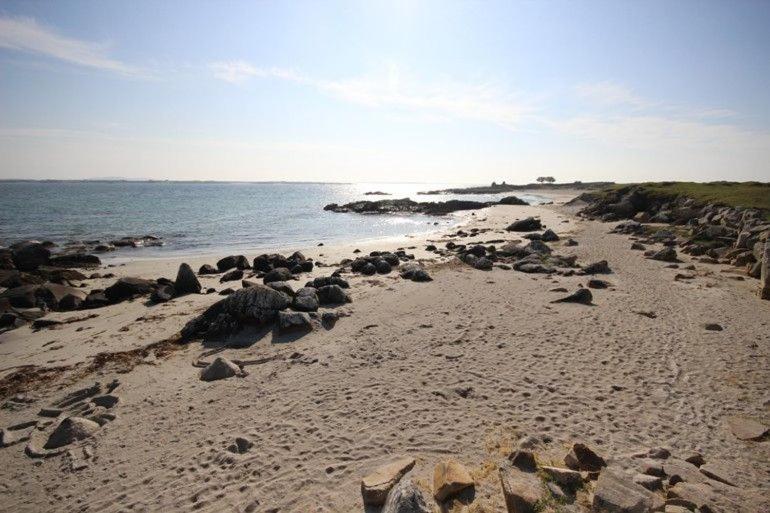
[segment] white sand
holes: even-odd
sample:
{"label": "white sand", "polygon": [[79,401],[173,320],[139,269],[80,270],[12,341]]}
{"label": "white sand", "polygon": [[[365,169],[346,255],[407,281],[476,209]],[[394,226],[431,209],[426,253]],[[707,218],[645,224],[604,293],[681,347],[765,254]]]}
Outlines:
{"label": "white sand", "polygon": [[[61,377],[64,387],[42,383],[29,392],[39,400],[22,411],[0,410],[0,427],[34,417],[39,409],[71,389],[119,378],[117,417],[89,441],[95,453],[87,468],[72,473],[61,456],[35,462],[23,454],[24,443],[0,450],[0,511],[212,511],[361,512],[360,477],[396,455],[412,455],[418,462],[410,476],[429,492],[433,465],[450,455],[467,465],[478,482],[475,511],[505,511],[494,464],[520,435],[549,434],[557,449],[572,441],[584,441],[606,455],[662,444],[682,453],[693,448],[731,465],[745,486],[766,486],[770,468],[770,444],[738,441],[726,428],[725,417],[740,414],[767,421],[770,396],[770,307],[755,296],[755,282],[730,279],[725,266],[698,264],[695,281],[673,281],[677,271],[629,249],[628,237],[607,234],[611,225],[573,219],[559,206],[529,207],[499,206],[468,216],[467,227],[493,227],[477,240],[517,238],[501,229],[516,218],[537,214],[558,233],[580,241],[575,248],[552,244],[559,254],[576,254],[582,264],[606,258],[615,273],[605,277],[614,288],[594,291],[595,306],[549,303],[563,294],[548,291],[556,286],[574,290],[586,277],[548,277],[504,270],[478,271],[456,261],[428,263],[431,283],[412,283],[396,276],[350,277],[353,302],[333,329],[316,331],[292,343],[272,344],[272,333],[240,336],[251,345],[219,354],[243,360],[279,354],[281,358],[247,368],[249,376],[213,382],[200,382],[193,361],[210,348],[194,342],[162,359],[149,358],[125,374],[108,365],[96,374],[82,375],[83,364]],[[94,319],[34,333],[25,327],[0,336],[3,369],[29,364],[55,366],[89,362],[96,353],[138,348],[173,335],[193,315],[222,297],[215,295],[189,296],[149,308],[139,300],[88,312],[54,314],[58,318],[100,314]],[[417,258],[436,257],[423,250],[427,240],[448,240],[437,235],[401,241],[307,248],[304,254],[331,264],[353,256],[352,248],[389,250],[414,245]],[[179,260],[137,261],[113,270],[118,276],[174,277]],[[241,456],[225,450],[238,435],[251,439],[255,447]],[[722,332],[704,331],[706,321],[724,325]],[[193,268],[224,255],[189,260]],[[202,285],[223,288],[216,277],[205,277]],[[322,268],[312,275],[328,275],[332,268]],[[472,388],[464,399],[455,389]],[[655,311],[653,320],[636,311]]]}

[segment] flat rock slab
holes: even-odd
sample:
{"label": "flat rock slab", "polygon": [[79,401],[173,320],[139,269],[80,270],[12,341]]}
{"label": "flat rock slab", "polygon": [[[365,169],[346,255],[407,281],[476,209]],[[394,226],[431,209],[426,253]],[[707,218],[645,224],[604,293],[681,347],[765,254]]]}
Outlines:
{"label": "flat rock slab", "polygon": [[458,462],[453,460],[448,460],[437,464],[434,470],[433,489],[435,498],[438,502],[442,502],[451,496],[467,488],[474,486],[474,482],[466,468]]}
{"label": "flat rock slab", "polygon": [[710,461],[704,464],[699,468],[700,472],[711,479],[718,481],[731,486],[737,486],[738,481],[729,465],[724,462],[716,461]]}
{"label": "flat rock slab", "polygon": [[662,497],[656,495],[639,485],[633,482],[631,478],[611,469],[605,469],[600,474],[594,494],[592,506],[592,511],[606,513],[646,513],[650,511],[659,511],[663,509],[664,503]]}
{"label": "flat rock slab", "polygon": [[373,472],[362,479],[361,488],[364,504],[371,505],[380,505],[384,504],[390,491],[399,481],[402,477],[414,467],[415,463],[414,458],[404,457],[378,468]]}
{"label": "flat rock slab", "polygon": [[728,426],[733,434],[740,440],[755,441],[760,439],[767,434],[770,429],[769,427],[753,419],[742,417],[728,417],[727,422]]}
{"label": "flat rock slab", "polygon": [[543,484],[535,472],[526,472],[508,464],[500,467],[499,472],[502,489],[508,513],[534,513],[536,505],[543,494]]}

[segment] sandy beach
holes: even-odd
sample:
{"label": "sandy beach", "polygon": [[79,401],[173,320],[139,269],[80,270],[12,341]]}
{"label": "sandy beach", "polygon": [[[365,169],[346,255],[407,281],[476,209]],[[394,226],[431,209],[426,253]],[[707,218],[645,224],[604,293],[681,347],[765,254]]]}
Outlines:
{"label": "sandy beach", "polygon": [[[369,276],[345,273],[352,302],[337,309],[343,314],[334,326],[289,339],[269,330],[250,330],[216,344],[195,341],[182,345],[171,343],[184,324],[223,297],[215,293],[187,295],[155,306],[138,299],[94,310],[52,313],[48,318],[68,321],[48,329],[22,327],[0,335],[1,378],[31,365],[36,373],[0,411],[0,426],[7,427],[38,418],[39,410],[86,386],[118,380],[111,419],[94,435],[56,457],[30,458],[23,442],[0,449],[0,511],[164,511],[335,512],[363,511],[361,478],[400,455],[416,459],[409,477],[430,498],[435,464],[451,458],[465,465],[476,484],[472,501],[451,505],[444,511],[506,512],[497,467],[524,438],[535,437],[541,462],[560,462],[575,441],[587,444],[609,461],[661,446],[682,457],[695,451],[726,469],[745,495],[747,508],[763,508],[770,493],[770,442],[738,440],[728,425],[733,417],[770,421],[770,309],[756,294],[756,285],[730,266],[700,263],[683,254],[681,267],[693,263],[692,279],[674,279],[680,271],[630,248],[629,235],[607,233],[615,224],[581,219],[563,204],[581,191],[558,191],[551,206],[498,206],[463,214],[462,230],[477,235],[460,238],[445,231],[403,239],[300,248],[304,256],[325,264],[300,277],[295,289],[316,276],[328,276],[344,258],[402,247],[431,274],[433,281],[422,283],[401,279],[397,273]],[[589,277],[523,273],[507,269],[478,270],[452,257],[440,257],[424,248],[453,241],[464,244],[522,240],[519,234],[504,230],[512,221],[534,215],[561,237],[550,245],[559,255],[575,255],[580,265],[607,259],[613,273],[602,276],[609,288],[592,289],[593,305],[550,302],[587,285]],[[134,260],[102,270],[118,277],[173,278],[182,260],[197,268],[227,255],[221,254],[185,259]],[[216,356],[251,362],[245,376],[209,382],[200,381],[198,362],[208,363]],[[240,281],[219,283],[220,275],[199,276],[203,288],[240,288]],[[573,504],[544,511],[583,511],[588,492]],[[230,450],[238,436],[253,444],[244,452]],[[90,288],[107,287],[115,278],[89,281]],[[708,323],[719,323],[721,331],[705,330]],[[260,252],[243,253],[251,260]]]}

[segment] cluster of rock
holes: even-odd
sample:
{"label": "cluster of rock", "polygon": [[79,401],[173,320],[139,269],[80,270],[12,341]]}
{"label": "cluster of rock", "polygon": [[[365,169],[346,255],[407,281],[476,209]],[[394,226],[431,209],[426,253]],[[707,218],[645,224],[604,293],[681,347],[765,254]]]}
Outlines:
{"label": "cluster of rock", "polygon": [[457,194],[495,194],[507,192],[536,189],[549,189],[553,190],[564,189],[576,189],[585,190],[603,188],[614,184],[614,182],[585,182],[577,181],[570,183],[543,183],[543,182],[520,185],[508,184],[504,181],[498,184],[494,182],[488,186],[481,186],[425,191],[418,192],[417,194],[422,195]]}
{"label": "cluster of rock", "polygon": [[[643,223],[664,223],[685,227],[681,236],[658,237],[660,242],[667,240],[669,246],[678,245],[682,253],[701,258],[703,262],[729,264],[743,269],[749,277],[760,279],[759,295],[764,299],[770,299],[770,223],[762,210],[749,208],[720,206],[714,204],[700,205],[691,198],[679,197],[673,200],[652,196],[640,187],[629,186],[599,197],[589,194],[582,197],[590,203],[580,211],[581,215],[606,221],[632,219],[615,228],[616,232],[643,236],[654,235],[654,231],[645,227]],[[672,262],[676,261],[674,250],[668,249],[656,259]]]}
{"label": "cluster of rock", "polygon": [[[665,448],[655,448],[635,454],[607,460],[582,443],[574,443],[561,465],[545,464],[546,458],[536,455],[532,450],[540,441],[528,436],[498,467],[501,491],[508,513],[531,513],[550,510],[582,512],[629,513],[665,512],[672,513],[728,511],[734,513],[763,511],[770,502],[760,491],[741,488],[727,466],[717,461],[706,461],[700,454],[694,453],[683,459],[674,458]],[[425,493],[407,475],[415,466],[415,459],[406,456],[381,467],[361,480],[361,490],[364,504],[368,506],[382,506],[381,513],[430,513],[434,500],[442,511],[451,509],[454,498],[465,504],[472,502],[475,483],[471,473],[459,462],[450,460],[439,463],[434,467],[432,497]]]}
{"label": "cluster of rock", "polygon": [[509,196],[497,202],[483,202],[464,200],[451,200],[443,202],[417,202],[408,198],[371,201],[366,200],[353,202],[341,205],[334,203],[325,206],[323,210],[341,213],[349,212],[367,214],[418,213],[432,215],[443,215],[458,211],[469,210],[476,210],[499,204],[510,205],[527,205],[528,203],[514,196]]}
{"label": "cluster of rock", "polygon": [[[79,470],[86,467],[87,463],[68,447],[77,442],[91,438],[106,424],[116,419],[115,408],[121,399],[113,393],[120,384],[116,379],[104,386],[98,382],[92,385],[72,392],[51,404],[40,409],[35,417],[0,430],[0,447],[9,447],[26,441],[25,454],[32,458],[45,458],[68,452],[73,470]],[[89,451],[85,451],[86,459],[90,456]]]}
{"label": "cluster of rock", "polygon": [[222,258],[213,266],[209,264],[202,265],[199,270],[199,275],[208,275],[221,274],[220,283],[239,280],[244,277],[244,271],[254,271],[249,277],[265,278],[265,283],[272,281],[284,281],[292,279],[297,275],[306,272],[311,272],[314,268],[314,261],[305,257],[302,253],[297,251],[288,257],[278,254],[262,254],[254,258],[252,266],[244,255],[233,255]]}
{"label": "cluster of rock", "polygon": [[[414,255],[406,253],[404,250],[396,250],[395,252],[383,251],[373,251],[367,256],[360,256],[353,259],[344,259],[339,263],[343,266],[342,271],[349,268],[351,272],[367,276],[378,274],[382,275],[391,273],[395,269],[399,269],[401,278],[419,282],[431,281],[432,279],[426,270],[418,263],[414,261]],[[402,262],[406,263],[402,266]]]}
{"label": "cluster of rock", "polygon": [[318,313],[320,306],[336,307],[351,302],[351,297],[347,291],[349,284],[339,276],[318,277],[310,281],[303,287],[295,291],[287,281],[275,280],[267,273],[264,278],[264,284],[244,280],[243,288],[230,294],[207,309],[204,313],[188,322],[182,330],[182,336],[187,339],[231,334],[241,330],[245,326],[264,326],[275,322],[279,334],[290,333],[305,333],[311,331],[319,324],[327,326],[333,325],[337,318],[337,313],[330,311]]}

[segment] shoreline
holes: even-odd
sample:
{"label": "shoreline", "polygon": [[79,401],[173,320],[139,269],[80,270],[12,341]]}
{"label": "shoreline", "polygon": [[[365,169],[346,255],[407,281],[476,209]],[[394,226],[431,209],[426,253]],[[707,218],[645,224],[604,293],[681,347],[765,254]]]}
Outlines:
{"label": "shoreline", "polygon": [[[760,363],[768,358],[770,313],[747,281],[738,280],[726,265],[702,263],[685,254],[677,267],[650,259],[630,247],[635,237],[609,232],[616,224],[578,218],[564,200],[548,206],[495,206],[468,214],[462,226],[419,237],[310,247],[302,252],[329,264],[369,252],[408,247],[434,279],[423,284],[400,278],[397,271],[369,276],[344,272],[353,302],[336,307],[337,323],[290,339],[271,330],[251,329],[222,340],[195,340],[179,346],[172,339],[187,322],[223,298],[216,294],[190,294],[156,305],[141,298],[93,310],[51,313],[49,318],[70,322],[37,331],[25,326],[0,335],[4,377],[16,370],[32,373],[18,407],[0,409],[0,426],[18,426],[63,397],[98,382],[104,386],[118,379],[111,419],[91,437],[68,446],[66,454],[35,460],[24,453],[26,441],[0,449],[1,475],[15,482],[0,502],[21,511],[122,510],[186,512],[193,503],[199,511],[362,511],[361,478],[398,456],[414,457],[413,482],[430,498],[433,467],[450,458],[463,464],[473,477],[479,511],[505,512],[498,470],[515,447],[535,441],[540,459],[557,467],[573,442],[587,443],[630,482],[641,460],[627,455],[663,446],[682,459],[694,451],[735,473],[732,499],[746,502],[730,511],[760,511],[749,491],[768,491],[764,478],[770,470],[770,448],[765,441],[739,441],[730,429],[731,418],[750,418],[768,424],[766,404],[770,371]],[[425,244],[489,244],[493,240],[529,242],[519,233],[504,230],[512,221],[536,215],[562,239],[549,244],[557,255],[574,256],[581,265],[608,260],[611,274],[529,274],[498,265],[484,272],[453,256],[426,251]],[[174,277],[179,262],[214,264],[219,253],[200,257],[136,260],[109,269],[117,276]],[[201,366],[217,357],[250,363],[245,374],[211,382],[200,380]],[[592,288],[592,305],[553,302],[599,278],[605,288]],[[240,281],[219,283],[220,275],[198,276],[204,288],[240,287]],[[295,288],[314,277],[327,276],[337,267],[319,267],[291,282]],[[231,449],[240,439],[252,444],[242,452]],[[115,278],[88,282],[93,287],[113,283]],[[706,323],[718,323],[723,331],[705,330]],[[675,277],[692,264],[687,280]],[[585,483],[588,494],[597,488],[594,481]],[[242,252],[251,260],[260,252]]]}

